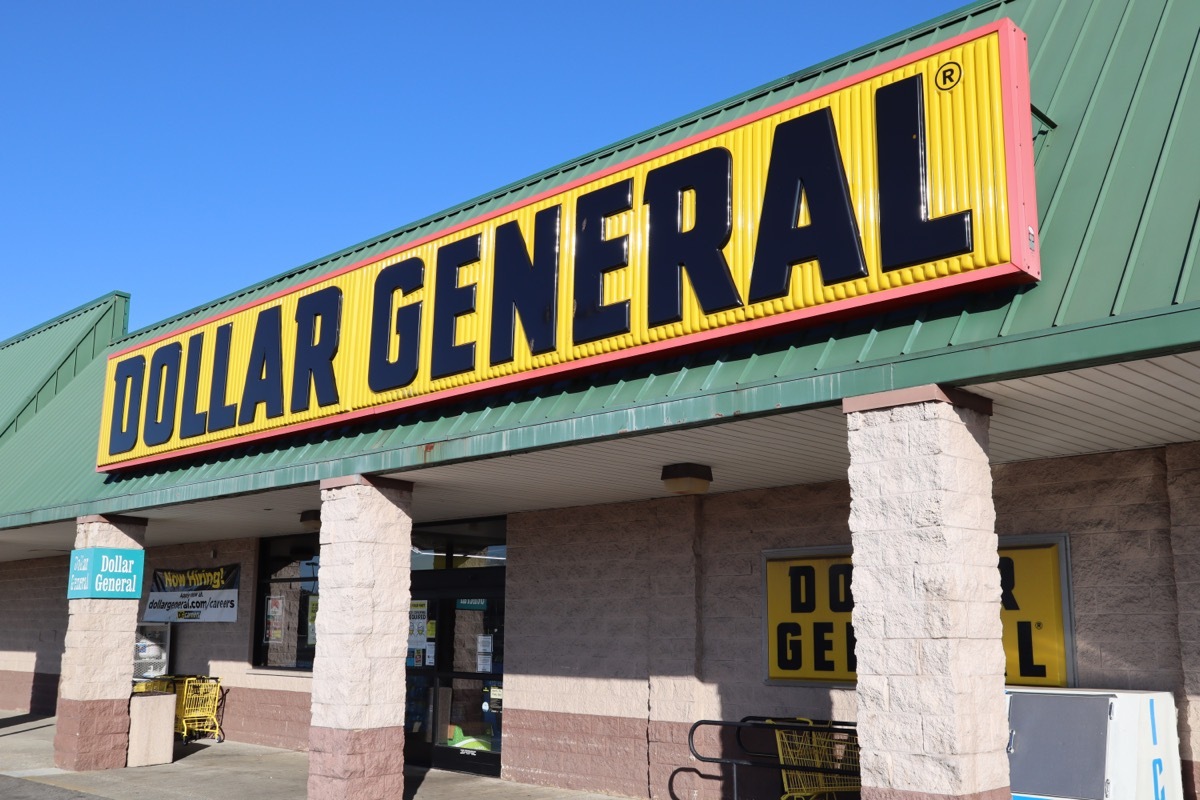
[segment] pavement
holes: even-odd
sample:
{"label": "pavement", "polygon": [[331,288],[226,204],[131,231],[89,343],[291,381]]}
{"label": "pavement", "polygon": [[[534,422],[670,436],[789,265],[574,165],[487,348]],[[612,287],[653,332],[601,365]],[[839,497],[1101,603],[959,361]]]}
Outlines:
{"label": "pavement", "polygon": [[[229,741],[218,744],[210,740],[175,745],[175,762],[166,765],[86,772],[69,772],[53,767],[54,718],[0,711],[0,797],[4,800],[178,800],[296,800],[306,795],[308,754]],[[409,767],[406,771],[406,787],[403,800],[614,800],[611,796],[567,791],[457,773]]]}

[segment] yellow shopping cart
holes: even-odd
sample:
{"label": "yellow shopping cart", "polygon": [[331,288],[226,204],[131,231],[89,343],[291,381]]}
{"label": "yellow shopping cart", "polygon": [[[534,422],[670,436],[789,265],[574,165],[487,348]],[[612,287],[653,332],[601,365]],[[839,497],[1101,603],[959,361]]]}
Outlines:
{"label": "yellow shopping cart", "polygon": [[846,728],[822,727],[807,719],[796,719],[797,727],[777,727],[775,731],[782,773],[784,793],[780,800],[836,800],[838,792],[859,791],[861,783],[859,772],[859,746],[856,731]]}
{"label": "yellow shopping cart", "polygon": [[219,743],[225,739],[217,717],[221,695],[220,679],[204,676],[193,676],[175,680],[176,706],[175,732],[181,736],[185,743],[194,739],[202,738],[197,734],[207,734],[212,737]]}
{"label": "yellow shopping cart", "polygon": [[[853,722],[799,718],[780,720],[762,716],[747,716],[738,721],[700,720],[692,724],[688,736],[688,745],[692,757],[701,762],[730,766],[734,800],[739,800],[739,769],[772,770],[781,775],[783,792],[780,800],[850,800],[857,797],[860,790],[859,749],[856,726]],[[724,751],[722,755],[706,755],[697,750],[697,736],[703,730],[707,748],[718,747]]]}

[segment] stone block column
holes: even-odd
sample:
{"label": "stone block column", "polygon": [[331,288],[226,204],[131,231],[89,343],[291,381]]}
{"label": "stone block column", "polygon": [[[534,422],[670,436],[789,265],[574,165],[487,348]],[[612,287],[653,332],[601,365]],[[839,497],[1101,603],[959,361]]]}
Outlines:
{"label": "stone block column", "polygon": [[321,481],[320,603],[316,619],[317,637],[313,674],[308,791],[309,800],[397,798],[403,794],[405,675],[410,597],[411,528],[411,483],[359,476]]}
{"label": "stone block column", "polygon": [[[69,615],[62,660],[54,751],[55,763],[59,768],[76,771],[121,768],[126,766],[129,730],[129,702],[132,684],[136,628],[139,600],[87,598],[68,600]],[[145,539],[146,519],[106,515],[78,517],[75,549],[98,547],[132,549],[142,549]]]}
{"label": "stone block column", "polygon": [[1005,662],[1001,636],[1001,596],[988,449],[990,401],[957,390],[928,386],[846,400],[852,501],[850,519],[853,546],[858,718],[864,800],[1009,800],[1006,747]]}
{"label": "stone block column", "polygon": [[1200,605],[1195,600],[1200,594],[1200,442],[1166,446],[1167,481],[1171,531],[1171,546],[1178,610],[1177,623],[1182,661],[1183,689],[1177,693],[1184,793],[1185,797],[1193,799],[1198,796],[1197,788],[1200,784]]}

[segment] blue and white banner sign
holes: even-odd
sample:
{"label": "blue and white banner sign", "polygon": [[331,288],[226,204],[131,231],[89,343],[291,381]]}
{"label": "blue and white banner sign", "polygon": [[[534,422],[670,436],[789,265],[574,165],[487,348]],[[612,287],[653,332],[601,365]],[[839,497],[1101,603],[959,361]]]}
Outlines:
{"label": "blue and white banner sign", "polygon": [[88,548],[71,551],[67,599],[96,598],[125,599],[139,599],[142,592],[144,560],[144,551],[140,549]]}

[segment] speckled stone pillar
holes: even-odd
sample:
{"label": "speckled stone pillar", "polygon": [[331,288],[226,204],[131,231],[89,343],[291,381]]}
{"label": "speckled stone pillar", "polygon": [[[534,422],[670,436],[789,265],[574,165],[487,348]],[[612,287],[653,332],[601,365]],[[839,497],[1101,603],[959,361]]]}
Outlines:
{"label": "speckled stone pillar", "polygon": [[847,400],[853,547],[858,718],[864,800],[1009,800],[1004,688],[1005,660],[1001,637],[999,572],[988,451],[989,400],[960,392],[929,386]]}
{"label": "speckled stone pillar", "polygon": [[1200,794],[1197,790],[1200,785],[1200,605],[1193,598],[1200,596],[1200,476],[1200,443],[1168,445],[1165,450],[1170,521],[1170,540],[1176,595],[1178,599],[1177,627],[1182,661],[1183,686],[1176,694],[1179,711],[1179,730],[1181,741],[1184,796],[1193,800]]}
{"label": "speckled stone pillar", "polygon": [[[68,600],[69,616],[62,661],[54,750],[55,763],[59,768],[76,771],[121,768],[126,766],[129,730],[129,705],[134,669],[133,665],[138,606],[138,599],[85,598]],[[75,549],[98,547],[132,549],[142,549],[145,540],[146,520],[108,515],[78,517]]]}
{"label": "speckled stone pillar", "polygon": [[308,790],[310,800],[398,798],[403,794],[405,675],[410,594],[411,530],[411,483],[352,475],[321,482],[320,603],[316,619],[317,639],[313,671]]}

